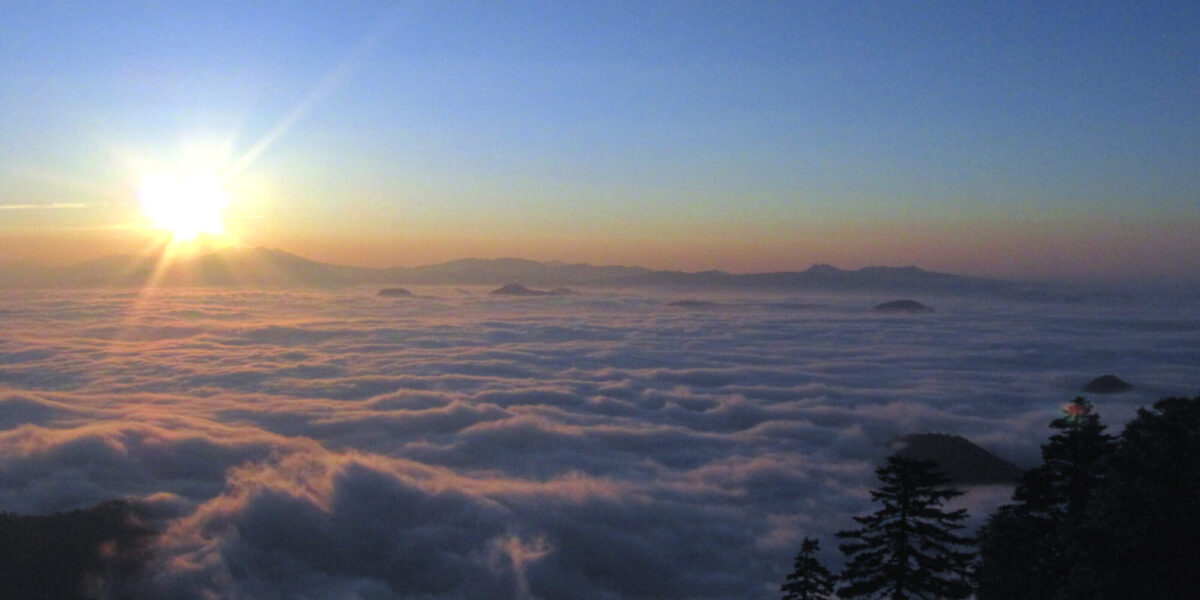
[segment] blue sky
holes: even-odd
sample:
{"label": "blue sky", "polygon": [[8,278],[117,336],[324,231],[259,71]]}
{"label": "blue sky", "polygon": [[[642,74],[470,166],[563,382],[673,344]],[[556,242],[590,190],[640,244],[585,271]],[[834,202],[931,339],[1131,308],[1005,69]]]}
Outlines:
{"label": "blue sky", "polygon": [[1124,277],[1172,277],[1198,272],[1200,245],[1189,232],[1200,224],[1200,63],[1194,50],[1200,10],[1192,3],[732,3],[254,3],[49,3],[10,5],[0,27],[0,204],[15,207],[0,211],[0,254],[18,258],[33,251],[29,239],[56,239],[59,256],[94,253],[97,236],[137,238],[136,182],[155,166],[205,160],[227,167],[251,153],[255,158],[231,180],[228,225],[244,243],[272,245],[326,259],[371,264],[411,264],[470,255],[645,263],[676,268],[782,269],[822,262],[844,265],[907,264],[1004,276],[1091,278],[1119,272]]}

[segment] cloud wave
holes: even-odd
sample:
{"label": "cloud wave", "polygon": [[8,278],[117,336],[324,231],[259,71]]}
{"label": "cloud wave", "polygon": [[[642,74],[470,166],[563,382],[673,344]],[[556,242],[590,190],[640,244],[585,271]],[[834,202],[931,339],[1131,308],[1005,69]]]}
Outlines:
{"label": "cloud wave", "polygon": [[[156,597],[535,598],[772,598],[803,535],[829,538],[869,506],[874,467],[898,434],[933,430],[961,434],[1018,463],[1031,464],[1059,406],[1098,373],[1116,372],[1137,386],[1131,394],[1093,398],[1106,421],[1116,426],[1159,396],[1191,393],[1200,377],[1196,306],[1139,307],[1128,304],[988,304],[946,299],[934,315],[883,317],[865,311],[883,297],[721,298],[723,310],[682,312],[655,294],[592,292],[569,297],[503,300],[421,289],[422,297],[397,302],[375,298],[373,290],[264,292],[163,290],[140,293],[5,292],[0,322],[0,510],[45,513],[124,496],[145,499],[166,527],[141,586]],[[978,488],[959,501],[981,513],[1003,499],[1007,490]],[[830,540],[826,560],[839,563]]]}

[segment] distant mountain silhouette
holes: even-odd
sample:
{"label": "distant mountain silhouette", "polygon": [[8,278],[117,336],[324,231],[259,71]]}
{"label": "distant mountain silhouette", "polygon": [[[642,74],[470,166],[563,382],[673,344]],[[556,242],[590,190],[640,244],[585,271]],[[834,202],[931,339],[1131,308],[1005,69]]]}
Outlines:
{"label": "distant mountain silhouette", "polygon": [[913,300],[905,299],[881,303],[872,308],[872,312],[896,314],[916,314],[933,312],[934,309]]}
{"label": "distant mountain silhouette", "polygon": [[412,284],[498,285],[519,281],[529,285],[573,285],[603,283],[642,276],[652,271],[639,267],[613,266],[595,266],[588,264],[568,264],[560,262],[541,262],[512,258],[490,259],[465,259],[418,267],[395,267],[383,270],[383,276],[389,281]]}
{"label": "distant mountain silhouette", "polygon": [[710,301],[689,299],[681,300],[669,302],[668,305],[673,307],[691,309],[712,309],[720,307],[718,303]]}
{"label": "distant mountain silhouette", "polygon": [[518,284],[508,284],[490,292],[490,295],[511,296],[551,296],[568,295],[574,293],[566,288],[558,288],[550,291],[531,289]]}
{"label": "distant mountain silhouette", "polygon": [[897,437],[888,444],[895,454],[906,458],[936,462],[940,470],[954,483],[966,485],[1014,483],[1023,476],[1023,469],[991,453],[960,436],[935,433],[919,433]]}
{"label": "distant mountain silhouette", "polygon": [[949,290],[971,284],[978,285],[982,284],[995,285],[1001,282],[928,271],[914,267],[868,267],[856,270],[844,270],[823,264],[815,265],[804,271],[795,271],[742,274],[732,274],[721,271],[707,271],[698,273],[662,272],[649,273],[640,278],[646,283],[764,289],[787,289],[802,288],[841,291],[867,291],[881,289],[902,290]]}
{"label": "distant mountain silhouette", "polygon": [[85,287],[100,285],[142,285],[149,278],[158,262],[157,257],[128,255],[114,255],[70,265],[56,272],[49,271],[42,273],[42,276],[52,277],[66,285]]}
{"label": "distant mountain silhouette", "polygon": [[413,296],[413,293],[405,288],[394,287],[392,288],[383,288],[376,294],[381,297],[409,297]]}
{"label": "distant mountain silhouette", "polygon": [[1132,386],[1115,375],[1105,374],[1092,380],[1083,387],[1083,391],[1089,393],[1106,394],[1123,392],[1132,389]]}
{"label": "distant mountain silhouette", "polygon": [[368,268],[324,263],[276,249],[260,248],[231,248],[163,261],[159,256],[115,255],[64,267],[33,268],[28,264],[0,263],[0,287],[182,286],[250,286],[445,285],[502,285],[516,281],[533,286],[587,285],[617,287],[696,288],[783,291],[812,291],[957,293],[1007,292],[1017,296],[1028,291],[1029,285],[939,273],[912,267],[871,267],[847,271],[827,265],[815,265],[804,271],[736,274],[716,270],[697,272],[657,271],[635,266],[600,266],[506,258],[490,260],[465,259],[417,267]]}
{"label": "distant mountain silhouette", "polygon": [[46,268],[35,278],[26,278],[24,283],[36,287],[86,287],[105,286],[124,287],[153,285],[174,286],[329,286],[369,283],[382,278],[378,276],[380,270],[321,263],[279,250],[263,248],[229,248],[194,256],[177,257],[169,260],[159,256],[114,255],[57,269]]}

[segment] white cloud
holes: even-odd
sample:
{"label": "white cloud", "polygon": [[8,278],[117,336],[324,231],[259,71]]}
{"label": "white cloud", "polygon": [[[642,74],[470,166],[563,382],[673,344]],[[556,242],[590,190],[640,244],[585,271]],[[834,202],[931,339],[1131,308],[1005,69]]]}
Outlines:
{"label": "white cloud", "polygon": [[[851,526],[850,516],[868,510],[873,470],[891,436],[922,430],[959,433],[1017,462],[1031,464],[1058,408],[1095,375],[1113,371],[1137,386],[1131,394],[1093,398],[1105,420],[1115,426],[1160,396],[1194,392],[1200,376],[1195,307],[1163,307],[1141,314],[1127,305],[990,305],[962,301],[929,316],[888,318],[865,314],[872,301],[857,298],[725,299],[721,310],[681,311],[650,295],[593,293],[567,298],[496,302],[477,296],[382,302],[369,290],[338,292],[162,291],[146,292],[5,292],[0,329],[0,510],[47,513],[126,495],[147,498],[169,526],[145,584],[159,596],[203,598],[205,593],[257,596],[480,598],[681,598],[774,597],[800,537],[819,535],[828,561],[838,562],[833,532]],[[980,513],[1004,499],[1005,491],[980,488],[961,501]],[[822,310],[778,310],[779,302],[822,303]]]}
{"label": "white cloud", "polygon": [[32,204],[0,203],[0,210],[47,210],[70,209],[86,208],[87,204],[71,203],[54,203]]}

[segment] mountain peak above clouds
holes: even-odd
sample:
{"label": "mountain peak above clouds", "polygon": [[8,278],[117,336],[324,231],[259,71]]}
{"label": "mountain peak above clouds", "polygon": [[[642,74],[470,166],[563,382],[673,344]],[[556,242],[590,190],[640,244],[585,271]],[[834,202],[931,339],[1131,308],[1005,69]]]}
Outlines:
{"label": "mountain peak above clouds", "polygon": [[811,274],[832,274],[845,272],[843,270],[824,263],[817,263],[819,264],[814,264],[804,271],[804,273]]}
{"label": "mountain peak above clouds", "polygon": [[889,442],[889,446],[897,456],[918,460],[936,462],[940,470],[953,482],[964,485],[1007,484],[1015,483],[1024,474],[1021,468],[973,443],[962,436],[938,433],[916,433],[897,437]]}

